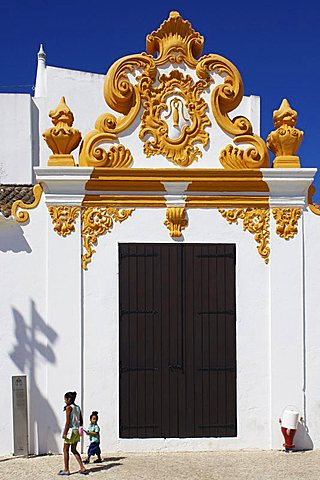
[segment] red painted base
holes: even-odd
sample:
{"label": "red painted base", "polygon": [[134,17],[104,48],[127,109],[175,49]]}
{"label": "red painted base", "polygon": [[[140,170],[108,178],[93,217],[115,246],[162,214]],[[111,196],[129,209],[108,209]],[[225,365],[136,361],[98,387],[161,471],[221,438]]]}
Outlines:
{"label": "red painted base", "polygon": [[293,441],[296,431],[295,429],[288,429],[284,427],[281,427],[281,430],[284,437],[285,442],[283,445],[285,448],[286,449],[290,450],[296,447],[295,446],[293,443]]}

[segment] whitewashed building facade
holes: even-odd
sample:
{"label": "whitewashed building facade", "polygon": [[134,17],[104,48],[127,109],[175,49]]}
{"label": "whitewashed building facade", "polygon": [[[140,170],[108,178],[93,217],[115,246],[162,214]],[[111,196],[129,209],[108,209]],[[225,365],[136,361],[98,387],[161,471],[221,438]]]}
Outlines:
{"label": "whitewashed building facade", "polygon": [[[35,95],[0,94],[1,116],[0,254],[1,270],[1,321],[0,376],[3,387],[0,403],[0,454],[11,453],[11,375],[27,375],[29,411],[29,453],[59,452],[62,446],[63,393],[76,389],[86,420],[93,409],[99,411],[102,447],[105,452],[206,450],[256,448],[281,448],[282,442],[278,419],[287,404],[295,405],[303,416],[295,440],[297,448],[320,448],[320,326],[318,308],[320,269],[317,250],[320,236],[320,210],[312,202],[312,184],[317,168],[303,168],[297,153],[303,134],[296,126],[297,114],[285,100],[274,114],[275,129],[266,142],[259,137],[260,109],[259,96],[244,97],[241,77],[234,64],[216,54],[201,56],[204,39],[175,11],[158,29],[147,36],[146,53],[129,55],[114,63],[105,76],[48,66],[42,48],[39,53]],[[276,155],[270,161],[268,148]]]}

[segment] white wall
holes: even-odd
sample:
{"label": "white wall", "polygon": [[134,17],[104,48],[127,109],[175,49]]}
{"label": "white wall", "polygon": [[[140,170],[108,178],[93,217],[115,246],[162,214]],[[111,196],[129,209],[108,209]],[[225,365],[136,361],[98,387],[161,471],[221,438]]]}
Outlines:
{"label": "white wall", "polygon": [[0,352],[0,374],[2,389],[0,399],[0,450],[1,454],[13,453],[12,420],[11,375],[27,374],[29,394],[29,420],[30,446],[31,452],[47,452],[47,442],[48,426],[54,435],[59,430],[56,415],[57,407],[47,398],[46,377],[47,364],[56,362],[55,344],[61,333],[55,329],[51,329],[46,320],[46,275],[47,271],[46,262],[47,241],[45,236],[47,219],[45,205],[41,204],[36,210],[31,211],[29,224],[21,226],[12,219],[7,220],[0,216],[0,268],[1,272],[0,287],[1,291],[0,314],[1,327]]}
{"label": "white wall", "polygon": [[257,253],[256,244],[251,234],[243,231],[241,225],[229,225],[217,210],[188,210],[189,225],[184,232],[185,242],[224,243],[235,243],[237,252],[236,279],[237,287],[237,384],[238,438],[166,439],[119,439],[119,392],[118,369],[119,348],[118,291],[118,242],[161,242],[174,243],[163,223],[165,216],[165,209],[137,209],[122,225],[116,224],[111,234],[99,237],[97,251],[93,256],[87,272],[84,272],[84,318],[85,332],[84,357],[85,370],[84,385],[84,402],[86,416],[95,408],[100,412],[99,422],[102,428],[102,440],[103,448],[108,451],[137,451],[167,449],[174,450],[191,450],[253,448],[269,448],[269,418],[270,400],[269,383],[270,379],[269,358],[269,268]]}
{"label": "white wall", "polygon": [[0,183],[32,183],[33,179],[33,172],[32,167],[35,163],[37,159],[37,144],[38,140],[33,134],[34,122],[36,122],[37,114],[33,104],[33,99],[28,94],[0,94],[0,109],[2,113],[0,120],[0,130],[1,134],[0,153]]}

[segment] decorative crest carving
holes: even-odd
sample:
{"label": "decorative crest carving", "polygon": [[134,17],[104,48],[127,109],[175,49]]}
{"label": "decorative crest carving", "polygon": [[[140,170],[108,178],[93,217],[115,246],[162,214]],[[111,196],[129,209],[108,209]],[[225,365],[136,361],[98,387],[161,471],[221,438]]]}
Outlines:
{"label": "decorative crest carving", "polygon": [[[11,214],[15,219],[17,222],[22,223],[27,222],[29,219],[29,213],[23,210],[27,209],[31,209],[35,208],[39,205],[41,197],[43,190],[42,186],[39,184],[35,184],[33,187],[34,201],[30,204],[25,203],[21,200],[16,200],[12,205],[11,210]],[[20,209],[24,209],[20,211],[17,210]]]}
{"label": "decorative crest carving", "polygon": [[183,19],[177,11],[171,11],[168,19],[164,21],[158,29],[147,36],[146,41],[146,48],[148,53],[152,55],[158,53],[155,63],[159,66],[169,62],[173,64],[179,64],[185,62],[190,68],[195,68],[197,64],[196,58],[201,55],[204,43],[204,37],[194,30],[190,22]]}
{"label": "decorative crest carving", "polygon": [[48,164],[50,166],[74,166],[75,164],[74,159],[71,153],[79,144],[81,140],[81,133],[72,127],[74,120],[73,114],[67,105],[64,97],[61,97],[60,101],[56,109],[49,112],[49,116],[51,117],[54,127],[49,128],[43,133],[43,137],[54,154],[49,157]]}
{"label": "decorative crest carving", "polygon": [[235,209],[227,210],[219,209],[219,211],[223,217],[227,220],[229,224],[235,223],[238,224],[239,219],[243,219],[243,230],[246,230],[254,235],[254,239],[258,244],[257,248],[259,254],[264,260],[266,264],[268,264],[270,251],[269,243],[270,233],[269,229],[270,221],[270,213],[269,209],[250,208],[244,209],[238,208],[240,209]]}
{"label": "decorative crest carving", "polygon": [[298,220],[300,217],[302,212],[301,208],[273,208],[272,211],[273,216],[276,221],[276,233],[282,238],[287,240],[293,237],[298,231],[297,226]]}
{"label": "decorative crest carving", "polygon": [[[269,166],[269,155],[264,141],[253,133],[252,125],[248,119],[242,116],[230,118],[229,114],[240,105],[244,93],[242,80],[239,72],[235,66],[225,58],[215,54],[206,55],[197,59],[201,55],[204,42],[203,37],[193,29],[190,23],[182,18],[178,12],[172,12],[158,29],[147,36],[146,47],[148,53],[125,56],[113,64],[106,75],[104,90],[105,100],[109,107],[122,115],[116,116],[110,113],[103,114],[97,119],[94,130],[88,133],[84,139],[79,158],[79,165],[108,165],[107,153],[102,146],[103,143],[116,143],[119,134],[129,128],[143,107],[140,137],[145,142],[144,151],[148,157],[157,154],[163,155],[175,164],[185,167],[191,165],[202,153],[194,143],[200,143],[205,147],[208,143],[208,134],[204,129],[211,124],[206,114],[207,104],[200,96],[211,86],[211,102],[212,112],[218,125],[228,134],[234,137],[235,144],[253,144],[245,150],[230,146],[223,150],[220,157],[223,166],[230,169],[247,168],[259,168]],[[157,68],[168,63],[174,64],[184,63],[194,71],[199,80],[195,81],[180,71],[174,70],[167,74],[160,75]],[[221,84],[215,84],[212,73],[218,73],[223,80]],[[145,140],[148,134],[153,138]]]}
{"label": "decorative crest carving", "polygon": [[186,216],[186,209],[183,207],[169,207],[166,211],[166,219],[163,224],[168,228],[170,232],[170,236],[173,238],[178,238],[182,236],[182,230],[185,229],[188,223]]}
{"label": "decorative crest carving", "polygon": [[74,206],[49,206],[48,209],[50,215],[52,219],[52,222],[54,226],[54,231],[59,235],[65,237],[75,231],[75,227],[74,225],[80,211],[80,207]]}
{"label": "decorative crest carving", "polygon": [[289,102],[284,98],[279,109],[273,112],[273,119],[276,130],[270,133],[267,139],[267,147],[276,155],[273,164],[273,168],[300,168],[300,160],[296,153],[300,146],[304,133],[296,128],[295,127],[297,120],[297,112],[291,108]]}
{"label": "decorative crest carving", "polygon": [[[210,137],[204,129],[212,124],[206,114],[207,103],[199,96],[208,85],[205,81],[199,81],[195,83],[189,75],[185,76],[180,71],[174,70],[168,75],[161,75],[159,79],[160,83],[159,87],[150,86],[142,92],[142,98],[146,100],[144,105],[145,109],[141,121],[141,127],[139,137],[143,139],[150,134],[153,139],[148,139],[144,145],[144,151],[147,157],[157,154],[161,154],[174,163],[184,167],[190,165],[202,154],[198,147],[193,146],[195,142],[201,143],[206,146]],[[163,114],[169,111],[167,115]]]}
{"label": "decorative crest carving", "polygon": [[97,242],[98,236],[111,231],[115,221],[120,223],[127,219],[135,209],[122,209],[102,207],[89,207],[82,210],[82,234],[83,244],[86,251],[82,256],[82,268],[87,270],[87,266],[91,261],[92,255],[96,252],[92,247]]}

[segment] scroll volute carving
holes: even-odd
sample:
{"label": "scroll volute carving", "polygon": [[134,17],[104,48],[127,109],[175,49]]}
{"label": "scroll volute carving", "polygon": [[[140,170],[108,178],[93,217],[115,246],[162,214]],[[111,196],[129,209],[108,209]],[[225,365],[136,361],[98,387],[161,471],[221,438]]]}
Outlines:
{"label": "scroll volute carving", "polygon": [[74,159],[71,153],[75,148],[77,148],[81,140],[81,133],[72,127],[74,120],[73,114],[67,105],[63,96],[55,110],[49,111],[49,116],[51,117],[54,127],[49,128],[43,133],[43,137],[54,154],[49,157],[48,164],[50,166],[74,166],[75,164]]}
{"label": "scroll volute carving", "polygon": [[220,161],[224,168],[229,169],[245,169],[269,167],[269,155],[264,141],[258,136],[253,133],[251,122],[246,117],[238,116],[232,119],[229,117],[229,113],[239,106],[244,94],[243,84],[241,76],[236,67],[230,62],[219,55],[211,54],[205,56],[200,59],[196,68],[196,72],[199,78],[210,79],[210,72],[216,71],[220,75],[224,76],[224,82],[213,89],[211,96],[211,105],[213,114],[219,126],[227,133],[235,137],[233,140],[236,145],[248,143],[254,145],[245,150],[229,145],[222,150],[220,154]]}
{"label": "scroll volute carving", "polygon": [[[87,134],[81,146],[79,161],[79,166],[106,166],[110,167],[110,153],[100,146],[103,143],[109,143],[114,142],[118,139],[118,134],[126,130],[132,124],[141,108],[141,91],[152,83],[157,73],[157,70],[153,58],[146,54],[137,54],[124,57],[114,63],[109,70],[106,76],[104,88],[104,95],[106,103],[115,111],[123,115],[118,117],[110,113],[105,113],[99,116],[95,124],[95,129]],[[137,68],[143,71],[137,80],[137,84],[132,84],[127,74],[134,72]],[[129,161],[126,167],[132,164]],[[131,156],[130,151],[126,156]]]}
{"label": "scroll volute carving", "polygon": [[297,120],[297,112],[292,109],[288,101],[284,99],[281,104],[280,109],[273,112],[273,119],[276,130],[270,133],[267,139],[267,147],[276,155],[273,164],[274,168],[300,168],[300,161],[299,156],[296,155],[302,141],[304,133],[295,127]]}

